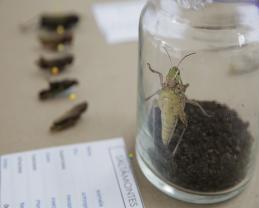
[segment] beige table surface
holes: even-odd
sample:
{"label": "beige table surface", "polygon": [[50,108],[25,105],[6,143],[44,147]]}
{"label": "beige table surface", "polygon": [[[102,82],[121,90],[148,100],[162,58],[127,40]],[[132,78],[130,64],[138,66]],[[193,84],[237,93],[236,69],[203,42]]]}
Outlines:
{"label": "beige table surface", "polygon": [[[0,0],[0,7],[0,112],[0,154],[29,150],[46,147],[83,142],[96,141],[100,139],[122,136],[126,139],[128,151],[134,151],[136,120],[137,48],[137,42],[112,45],[108,45],[105,41],[97,26],[91,11],[91,7],[94,3],[102,1],[80,0]],[[76,55],[76,62],[70,72],[66,73],[65,77],[72,77],[80,79],[80,85],[76,90],[78,96],[77,101],[59,100],[42,103],[38,101],[37,94],[39,90],[47,86],[46,80],[36,67],[34,63],[42,52],[37,42],[35,30],[25,34],[19,33],[18,24],[44,11],[53,11],[62,9],[79,11],[83,16],[83,21],[76,33],[76,40],[72,50]],[[227,208],[259,208],[259,177],[255,176],[246,190],[238,197],[226,203],[210,206],[191,205],[171,199],[158,191],[143,177],[134,157],[133,164],[134,170],[146,208],[181,208],[204,207]],[[56,134],[51,134],[48,130],[50,123],[72,105],[85,99],[89,101],[90,107],[80,123],[72,129]]]}

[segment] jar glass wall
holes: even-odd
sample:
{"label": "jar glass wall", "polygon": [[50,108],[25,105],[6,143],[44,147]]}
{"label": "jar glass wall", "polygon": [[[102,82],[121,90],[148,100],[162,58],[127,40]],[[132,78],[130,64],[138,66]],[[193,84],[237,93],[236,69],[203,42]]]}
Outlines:
{"label": "jar glass wall", "polygon": [[213,203],[226,200],[241,192],[251,177],[253,170],[259,126],[259,97],[257,91],[259,87],[259,15],[257,5],[251,1],[211,1],[207,0],[189,1],[169,0],[149,0],[143,11],[140,19],[139,42],[138,122],[137,145],[137,153],[140,166],[146,177],[158,188],[170,196],[182,200],[195,203]]}

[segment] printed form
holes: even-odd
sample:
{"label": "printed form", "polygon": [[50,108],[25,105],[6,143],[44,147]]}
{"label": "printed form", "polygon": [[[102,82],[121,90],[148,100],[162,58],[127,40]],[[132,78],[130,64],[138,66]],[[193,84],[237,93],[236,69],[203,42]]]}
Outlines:
{"label": "printed form", "polygon": [[114,139],[97,142],[64,146],[6,155],[1,156],[0,182],[1,188],[0,198],[1,208],[101,208],[140,208],[144,207],[131,169],[125,149],[123,138]]}

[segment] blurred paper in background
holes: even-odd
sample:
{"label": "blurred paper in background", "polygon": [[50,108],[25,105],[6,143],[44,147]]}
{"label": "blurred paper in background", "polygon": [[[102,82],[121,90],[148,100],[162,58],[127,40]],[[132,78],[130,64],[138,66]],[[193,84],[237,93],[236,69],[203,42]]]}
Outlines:
{"label": "blurred paper in background", "polygon": [[124,2],[101,3],[96,4],[92,7],[95,18],[100,29],[104,35],[107,42],[112,44],[115,43],[134,41],[136,41],[138,37],[138,24],[141,11],[146,1],[122,1]]}

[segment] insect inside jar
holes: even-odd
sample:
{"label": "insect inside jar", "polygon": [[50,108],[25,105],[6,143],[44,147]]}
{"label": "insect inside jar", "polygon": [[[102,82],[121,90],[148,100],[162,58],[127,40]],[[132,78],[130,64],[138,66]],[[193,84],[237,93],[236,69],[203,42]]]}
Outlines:
{"label": "insect inside jar", "polygon": [[[80,16],[76,13],[58,12],[60,13],[48,13],[42,14],[37,18],[34,17],[30,19],[21,25],[22,32],[23,31],[28,31],[32,26],[37,25],[40,30],[44,30],[48,32],[59,34],[63,34],[70,31],[76,27],[80,21]],[[35,22],[36,18],[37,20],[36,24]]]}
{"label": "insect inside jar", "polygon": [[[188,57],[197,53],[191,53],[183,57],[176,66],[173,66],[171,58],[166,48],[164,48],[169,58],[170,62],[172,66],[167,73],[165,81],[163,76],[161,72],[154,70],[151,66],[151,64],[147,63],[148,68],[151,72],[159,75],[161,88],[157,92],[150,96],[146,98],[146,102],[147,101],[157,94],[159,95],[158,101],[158,105],[161,111],[161,115],[162,131],[161,130],[163,144],[168,146],[174,133],[176,127],[179,120],[184,124],[185,128],[182,133],[181,138],[185,131],[188,126],[188,119],[185,112],[185,107],[187,103],[197,106],[202,112],[206,116],[211,116],[207,114],[207,113],[199,103],[186,97],[185,93],[190,84],[183,84],[179,68],[182,62]],[[177,149],[175,147],[175,152]],[[181,140],[180,138],[179,144]]]}
{"label": "insect inside jar", "polygon": [[79,82],[75,79],[63,79],[65,80],[53,81],[49,82],[49,88],[47,89],[41,90],[39,93],[39,99],[43,101],[51,99],[56,97],[62,95],[62,93],[66,93],[67,92],[75,86],[79,84]]}
{"label": "insect inside jar", "polygon": [[50,130],[54,132],[63,130],[73,126],[77,123],[81,116],[88,108],[88,104],[86,101],[75,106],[67,112],[62,116],[53,122],[52,127],[51,125]]}
{"label": "insect inside jar", "polygon": [[70,54],[68,54],[61,57],[50,59],[48,59],[44,57],[40,57],[38,61],[37,60],[37,64],[41,70],[46,71],[53,75],[57,75],[60,73],[65,71],[69,65],[71,65],[74,61],[74,56]]}
{"label": "insect inside jar", "polygon": [[72,33],[66,33],[62,35],[41,35],[39,36],[39,40],[41,44],[43,47],[52,51],[57,51],[59,52],[64,50],[66,46],[71,46],[74,38]]}

